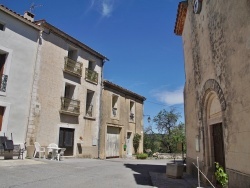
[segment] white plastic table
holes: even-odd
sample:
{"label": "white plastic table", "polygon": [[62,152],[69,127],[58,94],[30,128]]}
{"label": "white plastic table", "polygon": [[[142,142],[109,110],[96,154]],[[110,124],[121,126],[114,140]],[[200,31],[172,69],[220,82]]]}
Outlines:
{"label": "white plastic table", "polygon": [[52,159],[50,160],[55,160],[57,158],[58,150],[63,149],[58,147],[53,147],[49,146],[49,147],[46,148],[48,149],[52,149]]}

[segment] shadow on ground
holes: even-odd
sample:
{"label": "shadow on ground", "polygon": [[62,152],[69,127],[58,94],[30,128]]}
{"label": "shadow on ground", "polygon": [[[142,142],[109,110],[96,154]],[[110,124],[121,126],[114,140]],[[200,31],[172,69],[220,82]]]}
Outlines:
{"label": "shadow on ground", "polygon": [[123,165],[127,168],[129,168],[135,172],[134,175],[135,180],[138,185],[148,185],[152,186],[151,178],[150,177],[149,172],[153,172],[164,173],[166,172],[166,165],[158,165],[140,164],[125,164]]}

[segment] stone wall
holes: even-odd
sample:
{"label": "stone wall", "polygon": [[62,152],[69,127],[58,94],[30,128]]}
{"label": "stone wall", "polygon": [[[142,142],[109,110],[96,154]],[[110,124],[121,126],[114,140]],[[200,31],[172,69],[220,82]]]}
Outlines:
{"label": "stone wall", "polygon": [[[250,50],[249,45],[250,37],[250,21],[248,18],[250,15],[250,0],[235,1],[233,0],[209,1],[202,1],[202,9],[200,14],[194,14],[193,9],[193,1],[189,0],[188,10],[182,37],[184,46],[185,64],[186,79],[184,95],[185,95],[185,117],[187,141],[187,158],[191,161],[188,163],[189,167],[198,156],[204,166],[204,171],[207,172],[211,171],[214,158],[211,136],[212,119],[209,116],[209,95],[212,93],[217,96],[221,106],[220,118],[223,128],[223,136],[225,155],[225,165],[226,169],[229,173],[230,186],[237,185],[237,177],[247,184],[243,186],[249,186],[249,178],[250,172],[248,162],[250,155],[250,151],[247,143],[250,141],[249,135],[250,131],[249,124],[250,120],[249,116],[250,108],[250,95],[246,94],[250,92],[250,85],[245,83],[250,83]],[[197,152],[195,145],[195,139],[198,135],[200,148]]]}

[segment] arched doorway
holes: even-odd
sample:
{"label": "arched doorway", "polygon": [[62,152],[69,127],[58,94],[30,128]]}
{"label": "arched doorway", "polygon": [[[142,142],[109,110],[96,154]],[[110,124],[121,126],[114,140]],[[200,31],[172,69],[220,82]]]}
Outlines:
{"label": "arched doorway", "polygon": [[205,139],[206,137],[205,144],[205,151],[206,165],[210,167],[214,167],[214,162],[217,162],[224,167],[225,167],[225,163],[224,144],[224,140],[222,122],[222,112],[220,103],[218,97],[215,92],[210,92],[208,95],[206,109],[206,122],[205,127],[206,125],[205,134]]}
{"label": "arched doorway", "polygon": [[200,103],[202,115],[203,142],[203,146],[204,166],[205,173],[211,180],[214,174],[215,166],[214,162],[217,162],[225,168],[225,161],[224,140],[225,142],[224,133],[224,128],[223,115],[226,108],[226,104],[222,90],[216,80],[211,79],[207,81],[204,85],[202,92],[202,97]]}

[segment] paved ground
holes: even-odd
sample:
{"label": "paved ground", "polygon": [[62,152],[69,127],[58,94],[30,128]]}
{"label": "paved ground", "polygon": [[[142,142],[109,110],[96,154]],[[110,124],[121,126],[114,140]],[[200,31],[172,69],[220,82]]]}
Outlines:
{"label": "paved ground", "polygon": [[20,160],[16,159],[10,160],[4,160],[0,159],[0,187],[3,188],[45,188],[79,187],[104,188],[124,188],[154,187],[165,188],[183,188],[196,187],[196,181],[184,173],[183,179],[173,179],[167,178],[165,174],[166,170],[166,163],[171,162],[168,160],[144,160],[122,159],[115,159],[101,160],[89,159],[71,158],[60,161],[52,161],[45,159],[30,159]]}

